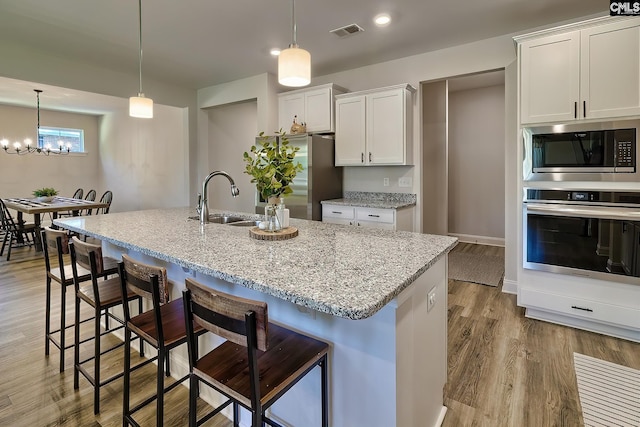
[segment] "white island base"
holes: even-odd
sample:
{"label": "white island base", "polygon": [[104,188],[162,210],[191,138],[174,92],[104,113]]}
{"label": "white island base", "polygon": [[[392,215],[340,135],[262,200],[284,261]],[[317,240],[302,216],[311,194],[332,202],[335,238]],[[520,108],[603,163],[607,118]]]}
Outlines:
{"label": "white island base", "polygon": [[[213,288],[236,295],[267,302],[270,320],[323,340],[331,344],[329,356],[329,377],[330,427],[415,427],[438,426],[442,423],[446,410],[443,404],[443,388],[446,382],[447,364],[447,254],[442,256],[397,297],[372,316],[361,320],[351,320],[315,311],[269,295],[199,273],[129,250],[127,254],[141,261],[165,266],[172,283],[171,298],[179,298],[184,287],[184,278],[190,277]],[[306,427],[320,426],[320,370],[316,368],[278,401],[267,413],[285,426]],[[186,347],[171,351],[172,375],[178,377],[189,371]],[[201,396],[211,404],[218,404],[222,399],[213,392],[202,387]],[[116,256],[127,250],[104,242],[106,255]],[[218,343],[216,338],[203,337],[200,351],[207,351]],[[241,426],[250,427],[251,419],[247,411],[241,414]]]}

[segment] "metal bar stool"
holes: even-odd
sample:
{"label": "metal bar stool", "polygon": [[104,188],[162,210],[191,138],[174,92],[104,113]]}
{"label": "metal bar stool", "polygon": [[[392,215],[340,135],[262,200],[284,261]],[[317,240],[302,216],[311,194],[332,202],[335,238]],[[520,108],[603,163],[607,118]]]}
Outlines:
{"label": "metal bar stool", "polygon": [[[145,299],[151,301],[151,309],[134,317],[130,316],[130,310],[124,304],[125,332],[123,415],[123,426],[133,425],[140,426],[133,418],[133,414],[156,399],[156,425],[160,427],[164,425],[164,394],[179,385],[188,378],[188,374],[165,387],[163,375],[170,376],[170,350],[186,342],[186,330],[185,326],[184,305],[181,298],[173,301],[169,301],[167,273],[165,268],[146,264],[135,260],[123,254],[119,270],[123,295],[130,293],[136,294]],[[157,350],[157,356],[148,361],[157,360],[157,393],[145,399],[134,407],[130,409],[131,372],[144,364],[131,367],[130,343],[132,332]],[[205,333],[204,329],[198,325],[193,328],[195,335]]]}
{"label": "metal bar stool", "polygon": [[[104,379],[101,378],[100,364],[101,356],[124,345],[122,342],[103,350],[101,346],[101,336],[116,331],[124,327],[124,320],[115,315],[107,309],[121,305],[125,302],[138,301],[138,311],[142,313],[142,299],[134,293],[127,294],[124,299],[121,292],[120,277],[100,279],[106,277],[105,262],[100,245],[95,245],[84,242],[74,236],[69,244],[71,256],[76,295],[75,304],[75,337],[74,360],[74,389],[79,389],[79,374],[83,375],[94,388],[94,413],[98,415],[100,407],[100,388],[123,376],[123,371]],[[82,300],[94,309],[94,336],[86,340],[80,342],[80,304]],[[89,340],[94,340],[94,354],[86,359],[80,361],[80,344]],[[100,319],[103,312],[106,316],[121,324],[115,328],[101,331]],[[90,272],[90,283],[80,287],[80,274],[81,268]],[[82,365],[92,360],[94,360],[93,373]],[[139,354],[143,356],[142,339]]]}
{"label": "metal bar stool", "polygon": [[[65,255],[69,253],[69,240],[67,232],[46,227],[41,232],[46,273],[46,295],[45,318],[45,355],[49,355],[51,343],[60,350],[60,372],[64,372],[65,364],[65,350],[73,347],[75,343],[67,344],[66,339],[66,330],[75,326],[66,324],[66,288],[74,284],[74,277],[71,264],[65,264]],[[59,283],[61,291],[60,298],[60,324],[57,329],[51,330],[51,319],[52,315],[51,304],[52,282]],[[112,259],[105,259],[105,275],[117,273],[117,262]],[[90,271],[80,266],[77,270],[77,282],[85,282],[91,278]],[[50,250],[54,253],[57,266],[52,266]],[[92,319],[88,318],[79,323],[83,323]]]}
{"label": "metal bar stool", "polygon": [[[194,427],[204,423],[228,405],[233,404],[234,426],[238,425],[239,404],[252,412],[252,427],[262,427],[264,423],[277,427],[283,427],[265,416],[265,411],[303,377],[318,365],[321,369],[322,426],[328,427],[328,393],[327,364],[328,344],[268,322],[267,303],[237,297],[207,287],[191,279],[186,279],[186,288],[183,292],[187,327],[190,379],[189,426]],[[203,382],[225,396],[228,400],[197,421],[196,406],[199,382]],[[209,331],[227,340],[207,354],[199,355],[196,345],[197,338],[193,324],[200,325]]]}

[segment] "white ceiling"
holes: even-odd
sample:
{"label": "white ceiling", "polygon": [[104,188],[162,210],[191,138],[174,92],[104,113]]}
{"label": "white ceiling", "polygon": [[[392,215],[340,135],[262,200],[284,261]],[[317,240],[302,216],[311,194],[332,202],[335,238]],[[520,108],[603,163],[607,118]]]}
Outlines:
{"label": "white ceiling", "polygon": [[[321,75],[506,34],[518,32],[584,16],[607,13],[608,2],[600,0],[296,0],[298,44],[311,52],[312,60],[312,75]],[[291,41],[291,0],[144,0],[142,4],[143,52],[143,76],[196,89],[266,72],[277,73],[277,60],[268,53],[272,47],[285,48]],[[43,50],[56,56],[83,61],[133,75],[138,74],[138,1],[132,0],[0,0],[0,40]],[[360,24],[364,32],[341,39],[328,31],[352,23]],[[388,12],[394,20],[387,28],[376,28],[371,19],[380,12]]]}

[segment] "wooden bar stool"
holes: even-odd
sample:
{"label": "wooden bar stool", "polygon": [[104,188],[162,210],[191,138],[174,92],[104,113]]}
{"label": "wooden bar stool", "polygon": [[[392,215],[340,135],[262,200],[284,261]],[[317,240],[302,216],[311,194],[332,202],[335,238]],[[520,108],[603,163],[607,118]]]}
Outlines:
{"label": "wooden bar stool", "polygon": [[[186,279],[186,288],[183,292],[187,327],[190,379],[189,426],[194,427],[202,424],[232,403],[234,416],[234,426],[238,425],[238,404],[252,412],[252,427],[262,427],[264,423],[277,427],[282,426],[265,416],[265,411],[304,376],[318,365],[321,369],[322,426],[328,427],[328,395],[327,364],[328,344],[268,322],[267,303],[241,298],[211,289],[191,279]],[[200,380],[228,398],[226,402],[197,421],[196,405]],[[197,337],[193,328],[193,324],[200,325],[209,331],[227,340],[207,354],[200,356],[196,344]]]}
{"label": "wooden bar stool", "polygon": [[[101,356],[124,345],[122,342],[103,350],[101,346],[101,336],[124,328],[124,320],[114,315],[109,309],[121,305],[125,302],[138,301],[138,311],[142,313],[142,299],[137,295],[132,293],[128,294],[123,299],[119,277],[106,278],[108,272],[105,268],[107,258],[103,257],[101,246],[87,243],[74,236],[69,244],[71,256],[76,295],[75,304],[75,337],[74,360],[74,389],[79,389],[79,374],[83,375],[94,388],[94,413],[98,415],[100,407],[100,388],[123,376],[123,371],[101,380],[100,364]],[[80,342],[80,304],[82,300],[94,308],[94,336],[86,340]],[[80,361],[80,344],[90,340],[94,340],[94,355],[86,359]],[[102,313],[119,323],[118,327],[101,331],[100,319]],[[88,270],[90,274],[90,283],[80,287],[80,271]],[[82,365],[92,360],[94,361],[93,374]],[[142,339],[139,353],[143,355]]]}
{"label": "wooden bar stool", "polygon": [[[41,232],[46,272],[46,296],[45,319],[45,355],[50,355],[50,342],[60,350],[60,372],[65,371],[64,356],[65,350],[73,347],[74,343],[66,344],[66,329],[73,328],[74,324],[66,325],[66,288],[74,284],[74,277],[71,264],[66,264],[64,255],[69,254],[69,239],[66,232],[45,227]],[[60,316],[60,325],[58,329],[51,330],[51,302],[52,282],[58,283],[61,289]],[[117,261],[108,258],[105,262],[105,274],[117,274]],[[91,278],[89,269],[79,267],[77,271],[77,282],[84,282]],[[52,266],[50,256],[54,253],[58,266]],[[90,318],[82,321],[81,323],[91,320]]]}
{"label": "wooden bar stool", "polygon": [[[179,385],[188,378],[188,374],[165,387],[163,374],[170,377],[170,350],[186,342],[186,334],[184,310],[184,305],[181,299],[169,301],[167,273],[165,268],[146,264],[134,260],[126,255],[123,255],[119,273],[121,278],[122,294],[129,293],[136,294],[145,299],[151,301],[151,309],[132,318],[128,307],[124,305],[125,334],[124,376],[123,397],[123,426],[133,425],[140,426],[133,418],[133,414],[144,406],[156,399],[156,426],[164,426],[164,394]],[[146,363],[131,367],[130,342],[132,332],[157,350],[157,356],[148,361],[157,360],[157,385],[156,394],[150,396],[134,407],[130,409],[131,372]],[[196,336],[205,332],[203,328],[196,325],[193,329]]]}

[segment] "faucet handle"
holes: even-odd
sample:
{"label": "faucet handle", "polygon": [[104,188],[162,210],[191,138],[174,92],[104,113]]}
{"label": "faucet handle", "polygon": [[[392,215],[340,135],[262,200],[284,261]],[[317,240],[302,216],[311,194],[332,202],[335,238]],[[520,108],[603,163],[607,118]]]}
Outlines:
{"label": "faucet handle", "polygon": [[202,204],[201,206],[202,200],[202,194],[200,193],[198,193],[198,200],[196,208],[197,213],[200,214],[200,213],[202,209]]}

